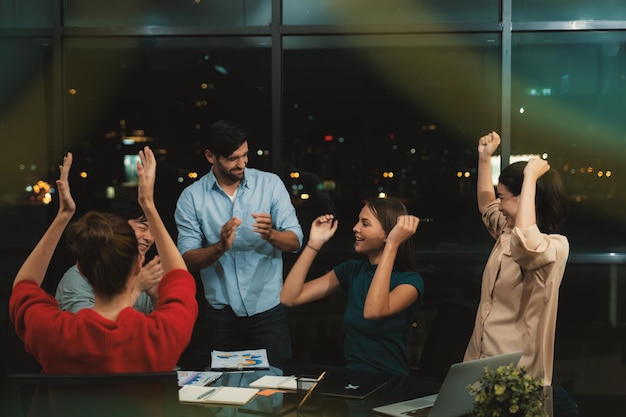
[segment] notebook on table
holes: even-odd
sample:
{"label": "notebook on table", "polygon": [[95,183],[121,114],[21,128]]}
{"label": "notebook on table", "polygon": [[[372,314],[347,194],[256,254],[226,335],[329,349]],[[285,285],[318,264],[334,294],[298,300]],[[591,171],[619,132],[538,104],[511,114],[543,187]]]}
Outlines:
{"label": "notebook on table", "polygon": [[382,389],[387,385],[389,379],[386,375],[373,374],[345,369],[328,371],[330,372],[324,379],[318,388],[319,392],[325,396],[349,399],[361,400]]}
{"label": "notebook on table", "polygon": [[297,377],[292,375],[293,376],[275,375],[264,375],[252,382],[251,382],[249,386],[255,388],[266,388],[286,390],[297,390]]}
{"label": "notebook on table", "polygon": [[212,404],[243,405],[250,401],[257,394],[258,389],[254,388],[219,386],[210,387],[190,385],[184,385],[178,392],[180,403]]}
{"label": "notebook on table", "polygon": [[374,414],[396,417],[426,416],[431,417],[459,417],[471,413],[473,406],[474,398],[466,387],[476,382],[480,377],[485,367],[492,369],[512,363],[516,365],[522,355],[521,351],[475,360],[453,364],[449,369],[438,393],[427,396],[373,408]]}

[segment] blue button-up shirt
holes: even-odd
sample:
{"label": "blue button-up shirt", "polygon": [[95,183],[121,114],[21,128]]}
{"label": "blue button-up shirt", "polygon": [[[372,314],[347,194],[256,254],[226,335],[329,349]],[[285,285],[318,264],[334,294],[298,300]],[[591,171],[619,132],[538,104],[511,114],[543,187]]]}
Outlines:
{"label": "blue button-up shirt", "polygon": [[183,190],[177,202],[175,216],[178,232],[178,248],[182,255],[190,250],[207,247],[220,241],[222,227],[233,215],[243,221],[236,231],[233,245],[213,264],[200,271],[206,300],[213,307],[219,309],[229,305],[238,316],[249,316],[266,311],[278,305],[283,282],[283,267],[282,252],[260,236],[251,226],[256,222],[251,213],[270,213],[275,230],[288,231],[296,233],[301,247],[303,234],[288,192],[280,178],[274,174],[246,167],[244,178],[240,184],[233,202],[219,185],[212,170],[200,179]]}

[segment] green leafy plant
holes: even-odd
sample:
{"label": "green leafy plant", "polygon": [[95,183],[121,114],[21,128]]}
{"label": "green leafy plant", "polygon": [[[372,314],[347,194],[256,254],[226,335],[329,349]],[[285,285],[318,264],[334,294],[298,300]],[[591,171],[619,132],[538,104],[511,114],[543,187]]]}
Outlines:
{"label": "green leafy plant", "polygon": [[543,404],[543,381],[527,373],[523,367],[518,369],[511,364],[505,366],[501,366],[494,370],[486,368],[477,382],[467,387],[475,399],[473,413],[474,417],[547,417]]}

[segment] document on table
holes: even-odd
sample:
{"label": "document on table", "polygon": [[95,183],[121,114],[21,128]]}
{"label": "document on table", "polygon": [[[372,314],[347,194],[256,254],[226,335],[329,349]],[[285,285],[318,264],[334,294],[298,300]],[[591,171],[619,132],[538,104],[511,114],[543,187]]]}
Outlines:
{"label": "document on table", "polygon": [[190,385],[184,385],[179,391],[179,400],[181,403],[214,404],[242,405],[247,403],[255,396],[258,391],[256,388],[232,387],[227,386],[209,387]]}
{"label": "document on table", "polygon": [[219,378],[222,374],[222,372],[210,371],[177,371],[178,381],[178,386],[189,385],[194,385],[205,386],[213,382]]}
{"label": "document on table", "polygon": [[269,363],[266,349],[250,349],[252,350],[232,351],[220,351],[214,350],[211,354],[211,369],[214,370],[226,371],[249,370],[269,369]]}

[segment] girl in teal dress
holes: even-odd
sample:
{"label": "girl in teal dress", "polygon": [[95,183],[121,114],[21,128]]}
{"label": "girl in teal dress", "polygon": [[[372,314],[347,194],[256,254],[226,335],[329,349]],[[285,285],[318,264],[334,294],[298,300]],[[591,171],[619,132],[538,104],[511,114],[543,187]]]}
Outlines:
{"label": "girl in teal dress", "polygon": [[423,280],[416,271],[411,242],[411,238],[417,230],[420,218],[408,214],[405,206],[396,198],[370,199],[363,207],[353,228],[356,252],[365,256],[368,260],[347,260],[318,278],[306,281],[307,275],[316,256],[322,247],[335,233],[339,222],[330,214],[320,216],[313,221],[308,241],[285,280],[281,295],[281,302],[289,307],[311,302],[333,294],[343,289],[348,292],[346,308],[343,319],[345,336],[344,343],[345,366],[349,369],[396,375],[409,375],[407,352],[410,326],[414,318],[417,302],[423,291]]}

